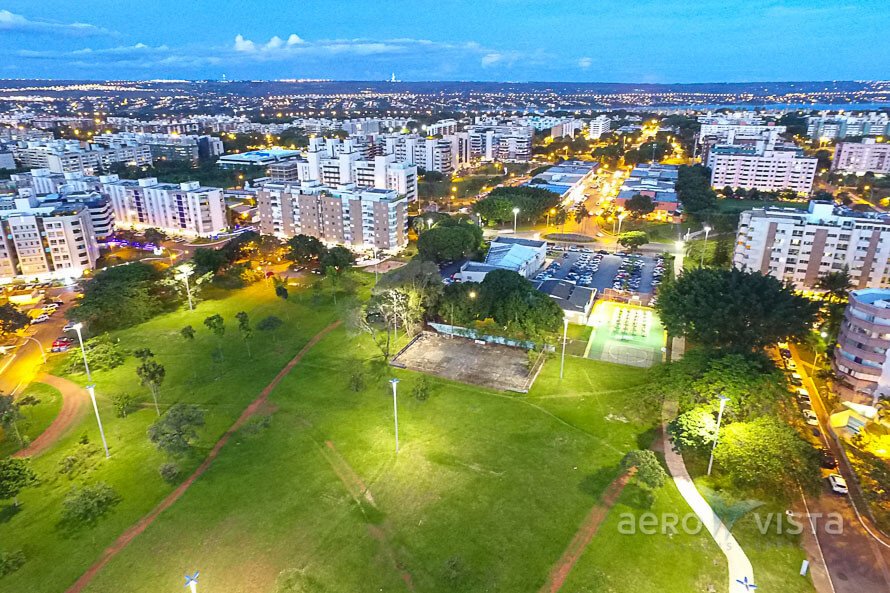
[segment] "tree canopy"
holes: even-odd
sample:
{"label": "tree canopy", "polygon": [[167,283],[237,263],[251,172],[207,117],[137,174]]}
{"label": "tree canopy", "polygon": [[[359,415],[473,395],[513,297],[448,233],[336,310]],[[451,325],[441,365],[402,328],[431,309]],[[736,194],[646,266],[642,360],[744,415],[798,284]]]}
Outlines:
{"label": "tree canopy", "polygon": [[498,223],[513,221],[513,208],[519,208],[519,217],[525,220],[538,220],[549,210],[558,206],[560,201],[560,196],[554,192],[529,186],[520,186],[516,187],[498,187],[491,191],[488,196],[474,204],[473,211],[486,220]]}
{"label": "tree canopy", "polygon": [[5,303],[0,306],[0,334],[6,334],[14,332],[27,326],[30,320],[28,315],[22,312],[11,303]]}
{"label": "tree canopy", "polygon": [[288,253],[287,258],[295,262],[305,264],[320,257],[325,252],[325,247],[321,241],[315,237],[302,234],[298,234],[291,238],[287,241]]}
{"label": "tree canopy", "polygon": [[686,271],[675,281],[662,285],[656,307],[665,327],[672,336],[685,336],[704,347],[747,352],[790,338],[803,338],[814,320],[818,308],[816,304],[799,295],[773,277],[756,272],[704,268]]}
{"label": "tree canopy", "polygon": [[629,231],[620,234],[618,238],[618,243],[632,251],[650,242],[647,233],[643,231]]}
{"label": "tree canopy", "polygon": [[624,206],[634,217],[641,217],[651,213],[655,210],[655,204],[651,197],[637,193],[626,201]]}
{"label": "tree canopy", "polygon": [[448,219],[438,223],[431,229],[421,232],[418,241],[418,252],[423,259],[435,261],[453,260],[468,256],[480,248],[482,240],[482,229],[477,225],[463,221]]}
{"label": "tree canopy", "polygon": [[710,170],[700,164],[691,166],[680,166],[678,172],[678,179],[676,185],[677,196],[686,213],[701,221],[715,210],[717,203],[717,196],[710,184]]}

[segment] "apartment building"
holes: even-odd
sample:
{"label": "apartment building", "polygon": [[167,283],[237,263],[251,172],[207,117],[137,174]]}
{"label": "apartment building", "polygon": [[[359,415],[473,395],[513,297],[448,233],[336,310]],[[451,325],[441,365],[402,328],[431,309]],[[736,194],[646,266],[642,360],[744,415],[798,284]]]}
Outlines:
{"label": "apartment building", "polygon": [[408,199],[397,190],[358,186],[351,184],[334,188],[317,182],[293,183],[270,183],[263,184],[256,194],[261,232],[287,238],[300,234],[312,236],[331,244],[342,244],[360,248],[398,251],[407,244],[407,211]]}
{"label": "apartment building", "polygon": [[101,177],[103,192],[109,196],[117,225],[138,228],[158,228],[168,233],[195,236],[211,236],[227,230],[223,192],[220,188],[202,187],[198,182],[172,183],[158,183],[157,178],[129,179],[120,179],[115,175]]}
{"label": "apartment building", "polygon": [[878,143],[872,138],[865,138],[861,143],[851,142],[838,142],[830,170],[840,172],[862,174],[869,172],[880,174],[890,174],[890,144]]}
{"label": "apartment building", "polygon": [[99,249],[94,234],[88,209],[82,205],[41,204],[33,197],[17,198],[14,208],[0,212],[0,282],[6,283],[16,279],[43,281],[76,278],[94,267],[99,255]]}
{"label": "apartment building", "polygon": [[15,160],[24,168],[48,169],[51,173],[61,173],[78,172],[89,175],[108,170],[114,165],[121,163],[134,166],[150,166],[153,161],[150,148],[144,145],[136,146],[122,146],[111,148],[104,148],[71,140],[55,140],[53,141],[30,141],[14,149]]}
{"label": "apartment building", "polygon": [[590,120],[588,127],[588,139],[593,140],[597,140],[610,131],[611,127],[611,119],[605,115],[600,115]]}
{"label": "apartment building", "polygon": [[817,159],[804,156],[802,150],[790,145],[774,144],[760,141],[753,145],[718,145],[711,147],[707,159],[707,165],[711,170],[711,186],[718,188],[728,186],[735,188],[755,189],[763,191],[773,191],[790,190],[802,195],[810,195],[817,168]]}
{"label": "apartment building", "polygon": [[454,168],[453,148],[452,141],[448,138],[442,138],[424,137],[412,134],[410,135],[392,134],[379,137],[377,143],[383,155],[394,154],[397,162],[404,162],[412,164],[427,171],[435,171],[450,175]]}
{"label": "apartment building", "polygon": [[223,144],[219,138],[208,135],[191,135],[175,133],[118,132],[93,136],[92,144],[110,147],[133,146],[147,145],[154,160],[163,160],[186,161],[196,163],[202,159],[207,159],[222,155],[224,151]]}
{"label": "apartment building", "polygon": [[862,403],[871,404],[881,397],[890,397],[890,289],[865,289],[851,291],[841,326],[832,363],[833,368],[839,379],[835,384],[836,391],[845,399]]}
{"label": "apartment building", "polygon": [[890,215],[858,212],[827,201],[811,201],[807,211],[788,208],[758,208],[741,213],[732,263],[736,268],[762,272],[801,289],[815,289],[819,278],[826,273],[847,269],[856,289],[890,287]]}
{"label": "apartment building", "polygon": [[81,172],[53,173],[48,169],[33,169],[27,173],[11,174],[11,179],[19,190],[28,189],[30,194],[38,196],[59,193],[63,194],[72,192],[100,190],[101,184],[99,176],[85,175]]}
{"label": "apartment building", "polygon": [[523,126],[507,124],[503,125],[496,124],[494,125],[472,125],[467,128],[468,138],[471,158],[489,161],[527,162],[531,157],[534,128],[530,126]]}
{"label": "apartment building", "polygon": [[869,136],[873,137],[890,135],[890,114],[876,112],[853,114],[831,114],[824,112],[819,115],[807,117],[807,135],[814,140],[828,141],[842,139],[849,137],[858,137]]}
{"label": "apartment building", "polygon": [[759,134],[765,131],[774,131],[781,134],[786,132],[786,126],[775,124],[771,122],[764,122],[761,118],[745,113],[737,113],[722,115],[705,115],[698,118],[700,125],[699,139],[711,136],[722,136],[728,133],[753,134]]}
{"label": "apartment building", "polygon": [[446,119],[444,120],[440,120],[425,127],[425,132],[430,136],[448,136],[456,134],[458,132],[459,122],[453,119]]}

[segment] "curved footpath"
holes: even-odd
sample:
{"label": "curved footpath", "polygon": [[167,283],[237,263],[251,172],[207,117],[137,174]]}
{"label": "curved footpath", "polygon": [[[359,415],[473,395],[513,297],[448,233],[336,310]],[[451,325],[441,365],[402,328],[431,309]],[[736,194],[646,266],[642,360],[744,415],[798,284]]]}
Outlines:
{"label": "curved footpath", "polygon": [[685,466],[682,456],[674,450],[667,429],[667,423],[676,416],[677,402],[665,401],[663,407],[663,420],[662,429],[665,460],[670,474],[683,498],[699,518],[727,559],[729,579],[728,593],[749,593],[753,590],[754,580],[753,568],[749,559],[731,533],[698,491]]}
{"label": "curved footpath", "polygon": [[14,453],[13,457],[31,457],[39,455],[53,445],[74,426],[79,424],[89,407],[89,396],[85,389],[66,379],[51,375],[41,375],[35,381],[46,384],[60,391],[62,399],[62,405],[57,416],[47,428],[25,448]]}
{"label": "curved footpath", "polygon": [[261,392],[255,400],[247,406],[240,416],[215,444],[206,458],[195,471],[152,510],[124,532],[105,550],[100,557],[65,593],[78,593],[84,589],[107,563],[130,544],[133,540],[153,523],[162,512],[174,504],[203,473],[208,469],[223,447],[235,433],[257,412],[284,377],[288,375],[310,349],[340,324],[339,320],[332,323],[313,336]]}

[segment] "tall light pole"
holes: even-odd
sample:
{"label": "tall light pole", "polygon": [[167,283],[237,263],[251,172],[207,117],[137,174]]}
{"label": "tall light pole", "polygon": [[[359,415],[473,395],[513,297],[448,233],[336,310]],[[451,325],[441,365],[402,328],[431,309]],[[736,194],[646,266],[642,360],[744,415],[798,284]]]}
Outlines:
{"label": "tall light pole", "polygon": [[707,246],[708,237],[711,230],[711,227],[708,225],[704,225],[703,229],[705,233],[705,239],[702,248],[700,264],[700,267],[703,267],[703,263],[705,251]]}
{"label": "tall light pole", "polygon": [[557,209],[553,208],[549,210],[547,214],[547,227],[549,227],[550,222],[550,217],[551,215],[555,216],[556,212],[556,210]]}
{"label": "tall light pole", "polygon": [[398,453],[399,451],[399,438],[398,421],[397,398],[397,386],[400,380],[396,378],[392,378],[390,382],[392,386],[393,401],[394,415],[395,439],[395,452]]}
{"label": "tall light pole", "polygon": [[110,455],[97,404],[95,393],[95,385],[91,384],[86,386],[86,388],[90,396],[92,404],[96,417],[97,422],[105,453],[106,458],[110,458]]}
{"label": "tall light pole", "polygon": [[517,229],[517,224],[518,214],[521,210],[515,206],[512,210],[514,217],[514,221],[513,230],[514,234],[516,233]]}
{"label": "tall light pole", "polygon": [[430,229],[432,224],[432,220],[431,218],[427,218],[426,221],[428,230]]}
{"label": "tall light pole", "polygon": [[191,593],[196,593],[197,583],[198,578],[199,574],[199,571],[195,571],[193,575],[185,575],[186,582],[185,586],[189,588]]}
{"label": "tall light pole", "polygon": [[177,268],[178,272],[177,277],[182,280],[185,284],[187,295],[188,302],[190,310],[193,310],[193,304],[191,295],[190,291],[190,287],[188,279],[190,274],[194,271],[194,266],[191,264],[183,264]]}
{"label": "tall light pole", "polygon": [[564,318],[564,334],[563,338],[562,351],[560,371],[560,379],[563,379],[564,371],[565,354],[566,350],[567,334],[567,330],[569,322],[568,318]]}
{"label": "tall light pole", "polygon": [[620,237],[621,231],[621,227],[623,220],[626,216],[626,212],[622,212],[617,216],[618,220],[618,229],[616,237],[616,245],[615,250],[617,253],[619,244],[618,241],[618,237]]}
{"label": "tall light pole", "polygon": [[730,399],[721,393],[719,397],[720,401],[720,405],[718,415],[716,432],[714,441],[711,452],[707,471],[707,475],[710,477],[714,458],[714,451],[717,445],[719,438],[719,433],[726,402]]}
{"label": "tall light pole", "polygon": [[87,380],[92,383],[91,373],[88,364],[87,356],[85,350],[84,343],[82,337],[82,323],[77,323],[73,325],[73,327],[77,334],[82,355],[86,374],[87,376]]}

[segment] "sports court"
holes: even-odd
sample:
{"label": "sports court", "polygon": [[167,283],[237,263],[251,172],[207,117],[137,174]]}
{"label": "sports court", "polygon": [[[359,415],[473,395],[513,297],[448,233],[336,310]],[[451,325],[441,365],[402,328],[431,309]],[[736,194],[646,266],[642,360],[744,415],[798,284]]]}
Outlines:
{"label": "sports court", "polygon": [[594,327],[587,349],[587,358],[639,367],[649,367],[662,360],[662,349],[665,343],[664,329],[655,311],[651,308],[609,301],[598,301],[591,314],[589,324]]}

